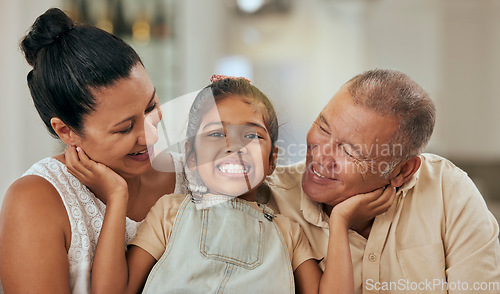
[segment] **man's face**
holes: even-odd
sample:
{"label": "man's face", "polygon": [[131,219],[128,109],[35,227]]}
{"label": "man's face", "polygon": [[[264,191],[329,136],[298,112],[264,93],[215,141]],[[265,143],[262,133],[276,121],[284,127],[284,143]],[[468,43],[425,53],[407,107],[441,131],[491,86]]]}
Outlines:
{"label": "man's face", "polygon": [[381,176],[393,152],[400,152],[400,148],[394,147],[388,144],[398,128],[397,121],[392,118],[381,116],[363,106],[355,104],[345,85],[335,95],[322,111],[308,132],[307,139],[306,171],[303,175],[302,187],[308,196],[314,201],[333,206],[354,195],[369,192],[389,184],[391,180]]}

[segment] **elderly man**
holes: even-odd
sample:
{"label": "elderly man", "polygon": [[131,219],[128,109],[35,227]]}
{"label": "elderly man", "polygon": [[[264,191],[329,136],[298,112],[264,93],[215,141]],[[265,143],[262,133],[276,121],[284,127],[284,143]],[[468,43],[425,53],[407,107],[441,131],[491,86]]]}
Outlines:
{"label": "elderly man", "polygon": [[272,194],[269,204],[279,213],[286,215],[300,224],[308,237],[313,248],[323,259],[320,264],[324,268],[328,242],[328,220],[333,207],[351,196],[390,186],[397,187],[396,199],[388,211],[372,220],[354,225],[348,233],[354,271],[356,293],[500,293],[500,252],[498,223],[488,209],[481,195],[467,174],[442,157],[421,153],[429,141],[435,123],[435,109],[431,100],[422,88],[402,72],[387,70],[372,70],[356,76],[343,86],[320,113],[307,135],[307,156],[305,162],[285,167],[278,167],[268,181]]}

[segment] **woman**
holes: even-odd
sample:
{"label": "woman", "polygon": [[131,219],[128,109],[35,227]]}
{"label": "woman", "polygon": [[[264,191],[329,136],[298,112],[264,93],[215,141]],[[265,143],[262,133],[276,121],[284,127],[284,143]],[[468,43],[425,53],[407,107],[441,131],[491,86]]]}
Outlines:
{"label": "woman", "polygon": [[[47,11],[35,21],[30,31],[22,41],[21,46],[27,61],[33,68],[28,75],[27,80],[36,109],[51,134],[62,140],[68,147],[65,153],[44,159],[34,165],[7,190],[0,215],[0,276],[5,292],[34,293],[88,293],[90,289],[90,272],[96,244],[101,229],[106,200],[101,197],[102,193],[91,186],[86,186],[67,171],[78,161],[77,150],[83,151],[93,160],[100,163],[100,168],[111,168],[124,179],[130,196],[127,205],[127,241],[134,235],[137,226],[160,196],[167,193],[185,193],[181,174],[159,172],[151,168],[145,134],[154,134],[161,116],[158,97],[139,57],[133,49],[118,38],[94,27],[77,25],[60,10],[54,8]],[[182,170],[180,159],[176,156],[168,161],[178,171]],[[77,169],[73,172],[81,178],[91,179],[93,175]]]}

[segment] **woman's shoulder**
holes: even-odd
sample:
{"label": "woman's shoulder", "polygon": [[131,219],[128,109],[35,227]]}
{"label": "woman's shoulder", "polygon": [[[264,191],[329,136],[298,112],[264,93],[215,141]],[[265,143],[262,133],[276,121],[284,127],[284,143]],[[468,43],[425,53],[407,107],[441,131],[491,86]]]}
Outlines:
{"label": "woman's shoulder", "polygon": [[[26,218],[26,221],[32,220],[37,216],[41,218],[46,217],[52,219],[57,219],[60,214],[62,220],[67,222],[67,216],[63,201],[60,196],[56,187],[44,176],[45,170],[55,169],[60,170],[64,164],[52,157],[48,157],[41,160],[31,166],[26,173],[11,184],[4,196],[1,215],[10,215],[12,218],[15,214],[31,216]],[[37,220],[33,223],[43,222],[43,220]]]}
{"label": "woman's shoulder", "polygon": [[15,207],[22,208],[23,211],[34,210],[34,211],[47,210],[60,210],[65,211],[65,209],[61,198],[56,188],[51,183],[41,176],[28,174],[21,177],[11,184],[6,193],[4,199],[4,206],[16,208]]}
{"label": "woman's shoulder", "polygon": [[14,182],[8,189],[4,197],[0,214],[0,218],[9,228],[8,223],[15,223],[16,230],[29,234],[41,230],[56,229],[62,229],[66,231],[66,235],[70,236],[69,232],[71,231],[68,218],[64,204],[58,192],[54,186],[45,179],[36,175],[25,175]]}

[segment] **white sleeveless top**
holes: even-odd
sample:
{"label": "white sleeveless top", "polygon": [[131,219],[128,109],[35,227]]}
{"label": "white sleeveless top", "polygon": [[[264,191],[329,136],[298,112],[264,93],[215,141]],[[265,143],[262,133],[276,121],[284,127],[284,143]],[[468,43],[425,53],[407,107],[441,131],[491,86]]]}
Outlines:
{"label": "white sleeveless top", "polygon": [[[51,157],[41,160],[33,165],[23,176],[28,175],[36,175],[45,179],[53,185],[57,190],[62,199],[70,221],[71,227],[71,244],[68,252],[68,256],[70,272],[70,281],[71,293],[90,293],[90,279],[92,263],[103,221],[106,206],[91,191],[69,172],[63,163]],[[187,193],[185,181],[183,159],[181,154],[172,154],[175,167],[176,175],[175,193]],[[137,228],[142,222],[137,222],[127,218],[126,221],[126,244],[135,236]],[[3,292],[0,284],[0,293]]]}

